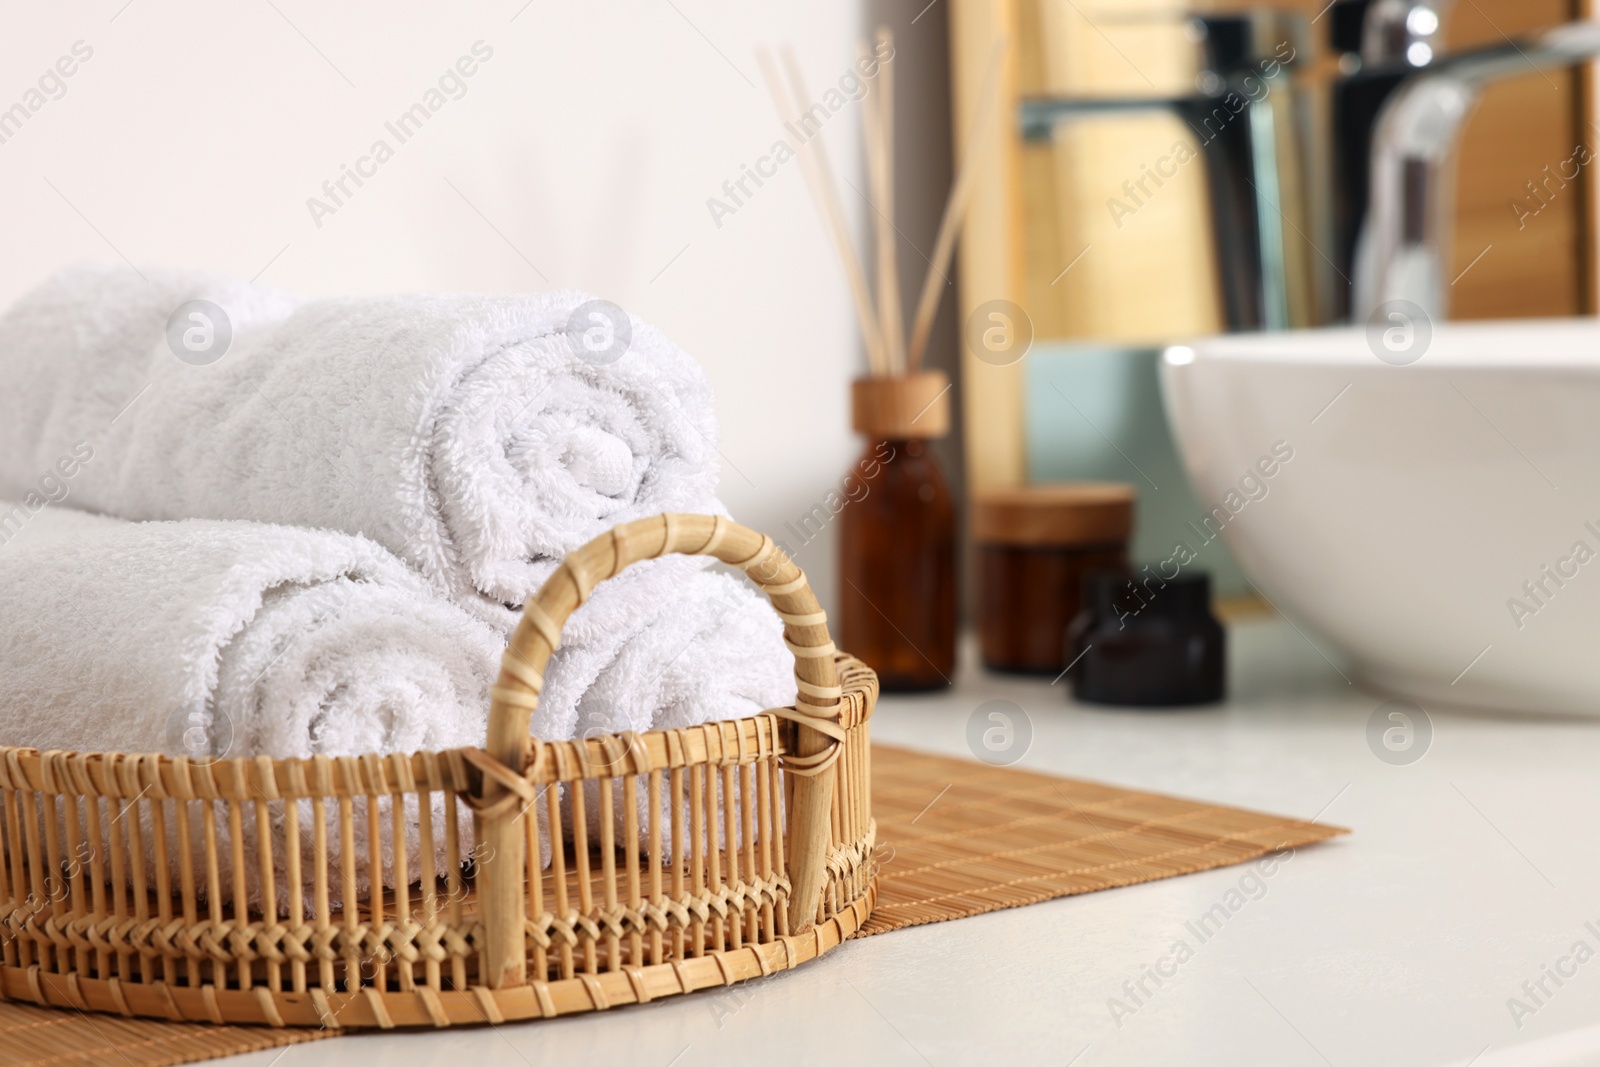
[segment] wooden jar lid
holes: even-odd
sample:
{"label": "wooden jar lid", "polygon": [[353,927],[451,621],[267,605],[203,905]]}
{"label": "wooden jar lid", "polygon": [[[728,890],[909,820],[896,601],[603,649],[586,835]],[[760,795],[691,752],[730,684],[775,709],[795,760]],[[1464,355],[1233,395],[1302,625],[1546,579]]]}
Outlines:
{"label": "wooden jar lid", "polygon": [[888,440],[943,437],[949,432],[951,407],[948,376],[942,371],[927,371],[902,377],[858,378],[852,384],[852,424],[855,431],[873,440]]}
{"label": "wooden jar lid", "polygon": [[978,493],[972,505],[972,536],[979,544],[1044,547],[1069,547],[1113,544],[1127,541],[1132,533],[1135,490],[1131,485],[1106,482],[1043,483],[986,491]]}

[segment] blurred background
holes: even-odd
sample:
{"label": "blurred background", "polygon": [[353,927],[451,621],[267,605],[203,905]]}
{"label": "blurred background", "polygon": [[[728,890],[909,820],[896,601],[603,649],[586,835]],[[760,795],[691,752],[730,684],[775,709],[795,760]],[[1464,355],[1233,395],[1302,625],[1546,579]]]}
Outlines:
{"label": "blurred background", "polygon": [[[850,69],[856,42],[882,23],[895,30],[898,265],[908,294],[921,283],[952,173],[952,115],[969,116],[991,41],[1009,39],[999,133],[976,163],[979,186],[928,358],[956,378],[954,433],[932,444],[960,501],[968,488],[1087,477],[1130,483],[1141,492],[1133,558],[1163,554],[1174,528],[1200,511],[1172,447],[1155,380],[1157,345],[1231,327],[1312,325],[1338,317],[1340,248],[1353,238],[1336,205],[1332,86],[1360,72],[1362,4],[1195,5],[1024,0],[728,5],[682,0],[642,4],[321,5],[282,0],[229,5],[115,1],[13,10],[0,46],[8,107],[64,54],[91,52],[45,105],[0,130],[0,189],[7,211],[0,301],[9,301],[62,265],[86,259],[208,267],[310,294],[581,287],[658,324],[704,364],[719,397],[724,501],[749,525],[782,532],[832,491],[858,451],[844,396],[864,365],[846,288],[796,167],[783,168],[729,215],[709,207],[783,133],[753,55],[756,47],[790,41],[815,87]],[[1550,316],[1591,312],[1596,283],[1590,170],[1548,204],[1523,187],[1592,133],[1592,87],[1581,72],[1531,72],[1488,87],[1461,140],[1451,249],[1452,318]],[[1279,77],[1260,113],[1276,118],[1281,209],[1275,261],[1262,273],[1282,281],[1271,307],[1245,307],[1216,242],[1242,239],[1216,224],[1217,201],[1247,187],[1194,162],[1148,199],[1123,187],[1208,127],[1171,105],[1277,57],[1294,77]],[[1469,0],[1425,7],[1441,15],[1428,47],[1439,53],[1493,44],[1586,14],[1575,0]],[[490,53],[459,91],[330,213],[311,207],[403,113],[479,42]],[[1036,339],[1029,357],[1002,365],[958,354],[971,310],[995,298],[1025,307]],[[857,103],[851,102],[822,132],[841,176],[845,212],[864,240],[869,218]],[[792,547],[832,609],[836,585],[834,531]],[[1219,542],[1204,550],[1222,596],[1248,591]]]}
{"label": "blurred background", "polygon": [[[899,228],[908,244],[930,249],[950,176],[947,10],[858,3],[732,5],[685,0],[639,3],[316,4],[277,0],[231,5],[113,2],[11,9],[0,43],[0,69],[13,74],[0,93],[8,107],[79,40],[93,53],[65,83],[65,89],[0,142],[0,194],[6,201],[0,302],[8,303],[63,265],[84,260],[211,268],[311,295],[584,288],[659,326],[704,365],[719,398],[724,501],[742,522],[776,533],[832,491],[858,450],[844,397],[862,359],[846,290],[797,168],[789,165],[732,215],[716,218],[706,205],[783,134],[752,53],[757,45],[793,42],[812,83],[831,84],[855,62],[855,42],[884,19],[899,29]],[[493,52],[447,103],[332,214],[315,218],[306,203],[367,153],[384,131],[480,41]],[[852,104],[823,132],[840,172],[862,190],[858,109]],[[832,607],[834,538],[829,534],[794,550]],[[929,361],[953,368],[955,302],[947,299]],[[927,264],[908,249],[900,258],[908,286],[919,284]],[[858,224],[871,209],[847,188],[845,209]]]}
{"label": "blurred background", "polygon": [[[1528,36],[1588,15],[1587,4],[1559,0],[1315,1],[1256,4],[1090,4],[1062,0],[956,4],[958,42],[1005,32],[1018,42],[1013,80],[1019,127],[993,162],[988,221],[967,242],[968,288],[1009,294],[1031,318],[1037,342],[1026,360],[999,370],[969,362],[966,382],[986,417],[968,419],[971,478],[976,486],[1090,477],[1129,481],[1141,492],[1133,558],[1163,558],[1186,521],[1206,511],[1188,488],[1163,414],[1156,369],[1159,345],[1232,330],[1306,328],[1341,321],[1349,315],[1355,238],[1366,206],[1372,137],[1380,108],[1399,83],[1463,53],[1500,49],[1525,62],[1512,76],[1485,86],[1436,182],[1442,211],[1432,238],[1445,246],[1450,319],[1534,318],[1591,314],[1595,306],[1593,175],[1574,154],[1593,141],[1593,86],[1583,66],[1538,70],[1526,58]],[[1223,597],[1250,590],[1219,540],[1201,551]],[[977,50],[956,48],[958,64],[979,65]],[[1566,179],[1546,180],[1563,163]]]}

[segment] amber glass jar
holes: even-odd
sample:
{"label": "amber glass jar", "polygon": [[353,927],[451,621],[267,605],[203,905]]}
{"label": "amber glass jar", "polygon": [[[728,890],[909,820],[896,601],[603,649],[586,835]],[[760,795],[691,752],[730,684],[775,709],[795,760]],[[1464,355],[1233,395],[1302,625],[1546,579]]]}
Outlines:
{"label": "amber glass jar", "polygon": [[856,493],[839,514],[839,645],[874,669],[884,691],[916,691],[948,687],[954,674],[956,649],[956,514],[944,475],[927,442],[949,432],[948,378],[938,371],[906,377],[858,380],[853,387],[853,425],[868,439],[865,453],[851,473],[865,489]]}
{"label": "amber glass jar", "polygon": [[1059,483],[989,491],[979,494],[973,504],[973,538],[977,547],[980,648],[985,665],[990,669],[1055,675],[1067,667],[1065,634],[1080,608],[1083,576],[1094,571],[1126,569],[1136,491],[1130,486],[1112,483]]}

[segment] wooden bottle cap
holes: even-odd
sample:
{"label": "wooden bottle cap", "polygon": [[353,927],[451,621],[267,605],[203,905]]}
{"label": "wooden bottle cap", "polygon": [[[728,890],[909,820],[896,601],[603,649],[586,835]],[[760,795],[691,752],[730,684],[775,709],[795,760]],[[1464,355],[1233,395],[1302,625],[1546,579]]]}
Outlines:
{"label": "wooden bottle cap", "polygon": [[1131,485],[1106,482],[1080,482],[1039,484],[978,492],[972,505],[972,536],[979,544],[1043,547],[1065,547],[1115,544],[1130,539],[1136,491]]}
{"label": "wooden bottle cap", "polygon": [[906,376],[857,378],[852,384],[852,425],[856,432],[875,440],[888,440],[943,437],[950,431],[950,381],[943,371],[926,371]]}

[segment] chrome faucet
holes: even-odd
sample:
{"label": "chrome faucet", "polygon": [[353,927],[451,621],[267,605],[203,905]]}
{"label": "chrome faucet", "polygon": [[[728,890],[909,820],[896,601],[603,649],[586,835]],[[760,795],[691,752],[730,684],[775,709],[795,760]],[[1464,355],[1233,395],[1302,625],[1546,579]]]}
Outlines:
{"label": "chrome faucet", "polygon": [[1600,21],[1578,21],[1556,27],[1524,41],[1438,59],[1398,87],[1383,108],[1372,143],[1369,205],[1355,250],[1351,321],[1364,322],[1388,301],[1410,301],[1435,320],[1447,317],[1450,280],[1445,277],[1453,200],[1448,172],[1462,126],[1482,90],[1493,82],[1536,71],[1573,65],[1600,55]]}

